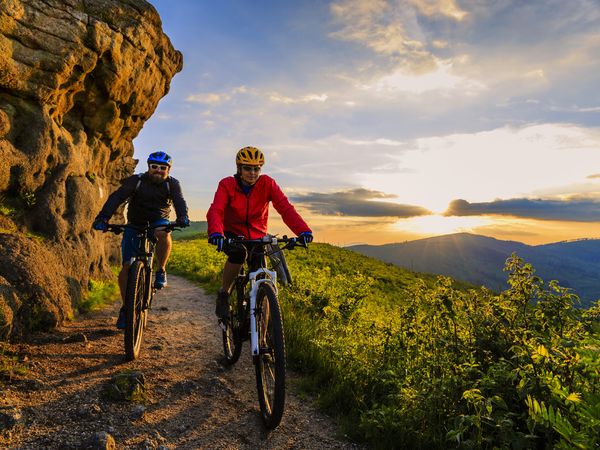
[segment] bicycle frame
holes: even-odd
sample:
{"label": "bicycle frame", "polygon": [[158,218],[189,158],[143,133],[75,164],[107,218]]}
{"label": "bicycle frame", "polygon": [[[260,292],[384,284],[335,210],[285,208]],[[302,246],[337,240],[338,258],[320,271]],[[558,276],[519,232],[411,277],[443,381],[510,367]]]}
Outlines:
{"label": "bicycle frame", "polygon": [[[275,271],[272,271],[265,268],[260,268],[257,270],[249,273],[248,277],[251,284],[249,296],[250,308],[250,333],[251,351],[253,356],[258,356],[260,352],[258,339],[258,335],[256,323],[256,306],[257,293],[260,285],[264,283],[270,284],[274,289],[276,294],[278,293],[277,284],[277,275]],[[263,273],[268,277],[257,280],[257,276],[262,273]]]}
{"label": "bicycle frame", "polygon": [[[154,228],[138,227],[127,224],[128,225],[123,225],[109,224],[107,231],[110,231],[116,234],[120,234],[127,228],[131,228],[136,230],[140,237],[140,248],[143,248],[143,252],[130,258],[129,265],[132,266],[135,261],[143,261],[147,267],[145,285],[146,285],[143,309],[150,309],[153,297],[156,291],[152,282],[155,241],[148,233]],[[164,227],[171,230],[177,229],[175,223],[172,222]]]}
{"label": "bicycle frame", "polygon": [[146,279],[145,281],[146,287],[145,291],[146,295],[144,299],[143,310],[150,309],[153,297],[156,291],[152,282],[154,250],[155,244],[148,236],[145,232],[141,240],[144,249],[144,253],[133,257],[129,260],[131,265],[135,261],[140,260],[145,262],[147,268],[146,271]]}

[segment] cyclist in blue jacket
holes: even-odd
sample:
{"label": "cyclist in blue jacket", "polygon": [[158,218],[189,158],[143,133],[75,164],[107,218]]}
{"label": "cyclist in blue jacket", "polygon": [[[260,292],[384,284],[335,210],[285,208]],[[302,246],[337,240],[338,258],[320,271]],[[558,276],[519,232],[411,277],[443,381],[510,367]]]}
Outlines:
{"label": "cyclist in blue jacket", "polygon": [[[129,224],[142,227],[148,224],[152,227],[157,227],[154,234],[157,239],[156,250],[157,270],[155,278],[155,287],[159,289],[167,286],[167,280],[165,268],[171,251],[172,242],[170,233],[159,226],[168,224],[172,204],[176,213],[178,227],[189,227],[188,209],[184,199],[179,181],[168,175],[172,164],[172,159],[166,152],[158,151],[150,154],[147,160],[148,166],[148,171],[142,174],[131,176],[124,180],[121,187],[109,196],[102,209],[94,221],[93,226],[95,230],[106,231],[109,220],[121,204],[128,202],[127,220]],[[126,229],[123,236],[121,245],[122,255],[122,267],[118,277],[120,291],[124,305],[130,261],[140,250],[140,241],[134,229]],[[122,306],[117,323],[117,328],[125,328],[125,310]]]}

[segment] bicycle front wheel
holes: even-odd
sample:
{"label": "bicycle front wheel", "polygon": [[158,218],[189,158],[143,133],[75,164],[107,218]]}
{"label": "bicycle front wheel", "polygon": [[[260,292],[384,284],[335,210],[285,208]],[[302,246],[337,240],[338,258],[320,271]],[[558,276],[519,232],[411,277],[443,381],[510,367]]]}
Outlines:
{"label": "bicycle front wheel", "polygon": [[274,290],[270,285],[262,284],[258,290],[256,318],[259,347],[259,354],[255,358],[255,365],[258,396],[262,418],[266,428],[273,429],[279,425],[283,414],[285,401],[285,348],[282,316],[278,300]]}
{"label": "bicycle front wheel", "polygon": [[222,334],[223,346],[225,361],[228,365],[234,365],[238,360],[241,353],[243,338],[242,331],[245,327],[246,313],[246,306],[244,300],[244,287],[237,279],[229,299],[229,312],[228,319]]}
{"label": "bicycle front wheel", "polygon": [[125,302],[126,312],[126,325],[124,335],[124,342],[125,352],[127,360],[134,360],[139,356],[142,340],[145,318],[147,312],[143,307],[147,289],[145,273],[146,267],[142,261],[135,261],[130,268],[128,278]]}

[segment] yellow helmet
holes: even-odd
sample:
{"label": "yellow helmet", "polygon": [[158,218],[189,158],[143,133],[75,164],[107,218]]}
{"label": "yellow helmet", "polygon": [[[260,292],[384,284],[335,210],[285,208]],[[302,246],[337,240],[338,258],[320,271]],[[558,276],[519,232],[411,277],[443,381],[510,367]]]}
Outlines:
{"label": "yellow helmet", "polygon": [[237,152],[236,159],[236,165],[257,165],[262,166],[264,163],[264,156],[262,152],[257,148],[248,146],[241,149]]}

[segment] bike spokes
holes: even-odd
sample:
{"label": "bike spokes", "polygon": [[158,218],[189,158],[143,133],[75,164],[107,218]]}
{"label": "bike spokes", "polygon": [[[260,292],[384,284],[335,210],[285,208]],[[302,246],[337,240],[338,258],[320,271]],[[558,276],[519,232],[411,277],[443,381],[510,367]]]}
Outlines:
{"label": "bike spokes", "polygon": [[275,292],[269,286],[261,286],[258,293],[256,322],[259,341],[259,354],[255,360],[256,368],[258,396],[263,420],[267,428],[273,429],[280,423],[284,408],[285,396],[285,355],[283,327],[279,305]]}
{"label": "bike spokes", "polygon": [[125,302],[126,310],[126,324],[124,336],[124,341],[125,351],[127,359],[132,360],[137,358],[141,347],[146,311],[144,307],[144,303],[146,298],[145,267],[143,262],[139,261],[135,261],[130,269],[128,277],[128,283]]}
{"label": "bike spokes", "polygon": [[223,328],[222,334],[223,346],[225,361],[228,365],[234,364],[238,360],[241,353],[242,341],[241,330],[244,329],[245,311],[243,285],[236,282],[236,284],[229,298],[229,313],[226,322],[219,325]]}

